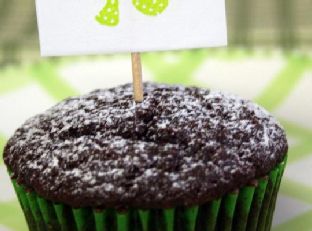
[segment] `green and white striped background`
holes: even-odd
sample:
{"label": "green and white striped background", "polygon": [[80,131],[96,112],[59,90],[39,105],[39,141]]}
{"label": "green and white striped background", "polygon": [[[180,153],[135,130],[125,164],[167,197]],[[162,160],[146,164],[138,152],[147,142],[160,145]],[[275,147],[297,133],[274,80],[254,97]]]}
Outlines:
{"label": "green and white striped background", "polygon": [[[237,46],[235,45],[251,47],[260,45],[269,47],[276,46],[282,47],[286,49],[294,48],[305,49],[312,47],[312,19],[311,15],[312,9],[312,4],[311,0],[226,0],[229,37],[229,46]],[[36,21],[35,4],[35,0],[0,0],[0,65],[12,62],[18,62],[21,60],[38,60],[38,37]],[[97,0],[101,2],[106,0]]]}
{"label": "green and white striped background", "polygon": [[[262,105],[278,117],[287,131],[290,144],[289,162],[281,188],[274,223],[274,231],[312,231],[312,89],[312,55],[305,55],[293,52],[285,54],[278,51],[230,49],[212,49],[169,53],[143,54],[144,76],[145,80],[192,85],[220,89],[238,94],[246,98],[252,99]],[[121,55],[115,56],[84,58],[66,58],[55,60],[43,60],[34,64],[23,64],[18,67],[10,66],[0,69],[0,150],[2,150],[6,140],[23,121],[29,117],[46,109],[65,97],[87,92],[95,88],[101,87],[105,88],[131,81],[131,64],[128,56]],[[26,230],[24,219],[9,181],[4,164],[1,157],[0,162],[0,231],[22,231]]]}

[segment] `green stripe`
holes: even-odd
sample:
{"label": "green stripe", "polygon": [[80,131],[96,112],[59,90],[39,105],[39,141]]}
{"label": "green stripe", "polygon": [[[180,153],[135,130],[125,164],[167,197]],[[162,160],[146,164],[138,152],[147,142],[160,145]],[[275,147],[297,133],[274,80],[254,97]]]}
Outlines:
{"label": "green stripe", "polygon": [[283,181],[282,182],[280,192],[290,197],[296,198],[310,204],[312,204],[312,187],[307,186],[301,183],[297,182],[294,181],[284,177]]}
{"label": "green stripe", "polygon": [[24,231],[28,230],[27,228],[25,219],[21,209],[20,206],[17,201],[13,201],[15,202],[10,202],[0,203],[0,224],[6,226],[11,229],[20,231]]}
{"label": "green stripe", "polygon": [[[312,57],[310,55],[309,59],[310,57],[309,64],[309,69],[312,69]],[[312,33],[311,36],[312,38]],[[312,44],[312,43],[311,42],[311,44]]]}
{"label": "green stripe", "polygon": [[6,138],[3,137],[5,136],[0,135],[0,165],[4,164],[3,163],[3,150],[6,142]]}
{"label": "green stripe", "polygon": [[21,67],[17,68],[13,66],[9,66],[0,72],[0,83],[1,81],[0,88],[0,95],[2,95],[11,91],[15,90],[28,84],[31,82],[31,78],[28,75],[24,67]]}
{"label": "green stripe", "polygon": [[297,231],[295,230],[304,231],[311,231],[312,223],[312,210],[310,211],[309,211],[286,222],[277,226],[278,227],[273,228],[273,231]]}
{"label": "green stripe", "polygon": [[57,100],[61,100],[68,97],[79,94],[76,90],[75,90],[68,84],[58,75],[56,65],[51,62],[41,62],[40,64],[34,65],[31,69],[31,73],[33,77],[47,92],[52,97]]}
{"label": "green stripe", "polygon": [[204,50],[198,50],[194,51],[170,52],[150,54],[152,53],[144,54],[142,58],[143,64],[147,66],[150,71],[154,74],[154,78],[157,82],[168,83],[190,84],[194,84],[193,73],[205,59],[207,56],[207,52]]}
{"label": "green stripe", "polygon": [[296,145],[290,147],[290,151],[288,162],[291,163],[298,161],[312,154],[312,146],[311,139],[309,140],[304,142],[300,144]]}
{"label": "green stripe", "polygon": [[306,128],[299,126],[298,125],[288,121],[284,120],[280,118],[279,119],[279,120],[282,124],[288,133],[292,135],[297,136],[303,139],[310,138],[308,139],[312,138],[312,130],[310,130]]}
{"label": "green stripe", "polygon": [[294,137],[299,139],[299,143],[292,146],[291,147],[290,145],[288,162],[291,163],[298,161],[306,157],[311,154],[312,154],[312,142],[311,144],[312,136],[312,131],[308,129],[299,126],[293,123],[284,120],[280,120],[286,131],[288,135],[294,136]]}
{"label": "green stripe", "polygon": [[209,57],[207,58],[211,58],[215,60],[216,60],[220,59],[224,61],[231,61],[238,62],[250,59],[251,55],[253,58],[261,56],[263,54],[257,53],[255,53],[253,49],[249,49],[244,48],[242,49],[234,47],[229,47],[226,49],[210,48],[210,49],[206,51],[209,51]]}
{"label": "green stripe", "polygon": [[308,60],[306,56],[297,56],[289,58],[287,65],[285,67],[271,83],[263,92],[260,96],[257,97],[255,101],[263,106],[267,109],[271,111],[275,109],[290,95],[291,91],[295,89],[299,81],[303,76],[303,74],[307,69]]}

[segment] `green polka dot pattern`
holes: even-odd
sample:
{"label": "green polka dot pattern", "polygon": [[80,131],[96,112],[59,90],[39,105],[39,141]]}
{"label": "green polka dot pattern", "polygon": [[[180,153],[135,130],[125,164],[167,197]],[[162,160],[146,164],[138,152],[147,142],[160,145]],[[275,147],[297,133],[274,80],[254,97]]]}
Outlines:
{"label": "green polka dot pattern", "polygon": [[96,19],[100,24],[108,26],[115,26],[119,24],[119,5],[118,0],[107,0],[106,4],[104,7],[96,17]]}
{"label": "green polka dot pattern", "polygon": [[162,13],[168,6],[168,0],[132,0],[133,4],[136,8],[138,10],[144,14],[146,15],[155,16]]}
{"label": "green polka dot pattern", "polygon": [[[119,23],[119,4],[118,0],[107,0],[106,4],[104,7],[96,17],[96,19],[100,24],[108,26],[117,26]],[[151,16],[156,16],[160,14],[167,8],[169,3],[168,0],[132,0],[132,3],[137,10],[146,15]]]}

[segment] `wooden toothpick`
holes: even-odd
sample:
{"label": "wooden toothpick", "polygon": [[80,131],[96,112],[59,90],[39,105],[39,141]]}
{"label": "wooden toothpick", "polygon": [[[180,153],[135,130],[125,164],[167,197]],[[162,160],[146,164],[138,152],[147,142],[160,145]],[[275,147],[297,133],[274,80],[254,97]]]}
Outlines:
{"label": "wooden toothpick", "polygon": [[142,73],[142,69],[140,53],[131,53],[132,65],[133,83],[133,93],[135,102],[142,102],[143,100],[143,92]]}

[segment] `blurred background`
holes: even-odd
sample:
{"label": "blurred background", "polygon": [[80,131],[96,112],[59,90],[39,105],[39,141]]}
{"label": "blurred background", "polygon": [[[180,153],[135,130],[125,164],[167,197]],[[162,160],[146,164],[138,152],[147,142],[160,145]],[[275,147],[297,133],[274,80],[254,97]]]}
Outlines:
{"label": "blurred background", "polygon": [[[267,109],[279,119],[287,131],[290,145],[289,160],[278,201],[274,222],[273,231],[312,231],[312,13],[312,0],[227,0],[227,12],[229,36],[229,47],[225,48],[172,52],[150,53],[143,54],[144,80],[152,81],[193,85],[231,92],[253,100]],[[123,55],[53,58],[40,58],[34,0],[0,0],[0,149],[1,157],[4,144],[18,126],[27,118],[46,109],[66,97],[87,92],[96,88],[106,88],[131,81],[131,65],[129,55]],[[26,231],[25,222],[9,180],[2,158],[0,158],[0,231]]]}

